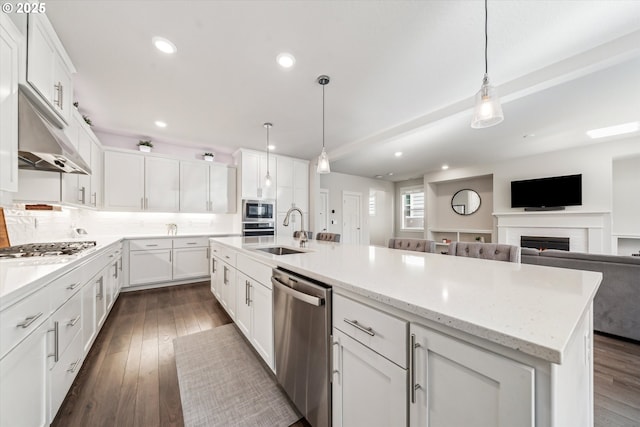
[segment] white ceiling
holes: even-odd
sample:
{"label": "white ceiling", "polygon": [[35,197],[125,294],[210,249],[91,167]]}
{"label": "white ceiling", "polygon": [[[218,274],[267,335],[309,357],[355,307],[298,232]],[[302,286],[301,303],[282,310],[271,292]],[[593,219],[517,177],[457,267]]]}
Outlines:
{"label": "white ceiling", "polygon": [[[438,169],[443,162],[455,167],[564,148],[588,142],[584,130],[640,119],[640,1],[489,1],[489,75],[502,97],[505,122],[491,129],[473,130],[469,127],[473,95],[480,88],[483,72],[483,0],[447,1],[68,1],[47,1],[47,13],[76,67],[76,97],[98,130],[175,143],[210,147],[214,151],[230,153],[239,147],[265,149],[264,121],[272,121],[271,140],[279,153],[312,160],[320,152],[322,132],[322,89],[316,82],[317,75],[328,74],[332,81],[326,88],[326,143],[334,171],[369,176],[384,174],[386,179],[401,180]],[[151,44],[152,36],[164,36],[176,44],[179,52],[171,57],[159,52]],[[292,52],[297,61],[293,69],[282,70],[274,60],[283,51]],[[158,129],[153,121],[166,120],[168,128]],[[392,156],[396,150],[405,153],[399,160]]]}

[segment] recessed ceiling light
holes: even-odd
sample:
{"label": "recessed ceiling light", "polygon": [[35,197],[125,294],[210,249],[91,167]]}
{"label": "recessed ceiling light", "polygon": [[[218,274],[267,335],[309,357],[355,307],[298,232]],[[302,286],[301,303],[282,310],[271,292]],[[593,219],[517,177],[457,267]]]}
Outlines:
{"label": "recessed ceiling light", "polygon": [[400,157],[404,154],[402,152],[398,151],[399,152],[395,152],[394,155],[396,157]]}
{"label": "recessed ceiling light", "polygon": [[640,122],[632,122],[608,127],[591,130],[586,132],[588,136],[594,139],[623,134],[634,132],[640,130]]}
{"label": "recessed ceiling light", "polygon": [[285,68],[290,68],[294,65],[296,61],[294,56],[293,55],[289,53],[283,52],[278,55],[276,59],[278,64],[282,67]]}
{"label": "recessed ceiling light", "polygon": [[167,127],[167,123],[163,121],[158,120],[154,122],[157,127],[163,128]]}
{"label": "recessed ceiling light", "polygon": [[393,172],[390,172],[386,175],[390,176],[393,176]]}
{"label": "recessed ceiling light", "polygon": [[153,36],[152,41],[155,47],[159,50],[164,53],[171,54],[175,53],[177,50],[176,46],[170,41],[167,39],[160,37],[154,37]]}
{"label": "recessed ceiling light", "polygon": [[380,179],[384,177],[381,175],[375,175],[375,178]]}
{"label": "recessed ceiling light", "polygon": [[444,163],[441,167],[442,170],[446,170],[449,169],[449,165],[445,164]]}
{"label": "recessed ceiling light", "polygon": [[268,149],[271,151],[275,150],[276,146],[275,148],[275,145],[270,144],[272,145],[268,145]]}

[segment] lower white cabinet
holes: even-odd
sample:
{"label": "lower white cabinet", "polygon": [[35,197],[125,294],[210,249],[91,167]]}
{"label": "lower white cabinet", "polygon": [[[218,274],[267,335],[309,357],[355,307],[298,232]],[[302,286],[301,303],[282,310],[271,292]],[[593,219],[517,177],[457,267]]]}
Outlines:
{"label": "lower white cabinet", "polygon": [[407,371],[334,327],[333,332],[333,346],[332,418],[334,427],[363,426],[407,426]]}
{"label": "lower white cabinet", "polygon": [[211,265],[210,276],[210,281],[211,291],[219,302],[221,298],[220,290],[221,278],[221,274],[219,270],[221,261],[217,256],[212,256],[210,261]]}
{"label": "lower white cabinet", "polygon": [[182,281],[190,279],[205,277],[209,275],[209,254],[208,239],[204,237],[195,237],[191,238],[157,239],[130,240],[129,265],[129,285],[133,286],[176,281]]}
{"label": "lower white cabinet", "polygon": [[173,280],[183,280],[195,277],[207,276],[208,272],[208,264],[209,252],[208,247],[185,247],[183,248],[177,248],[173,249]]}
{"label": "lower white cabinet", "polygon": [[242,272],[238,269],[236,283],[236,302],[237,304],[235,322],[238,327],[252,344],[256,350],[270,367],[273,367],[273,330],[272,321],[273,317],[272,306],[272,290],[258,281],[253,279]]}
{"label": "lower white cabinet", "polygon": [[221,272],[221,288],[220,292],[221,296],[220,302],[234,322],[236,318],[236,304],[237,300],[236,289],[236,269],[226,262],[220,262]]}
{"label": "lower white cabinet", "polygon": [[436,427],[465,426],[535,426],[534,381],[534,368],[522,364],[494,353],[475,347],[453,338],[412,323],[410,329],[415,370],[411,378],[410,395],[410,425]]}
{"label": "lower white cabinet", "polygon": [[49,324],[46,322],[29,335],[29,337],[0,360],[0,421],[0,426],[4,427],[25,426],[49,426],[49,420],[47,409],[47,360],[48,348],[47,341]]}

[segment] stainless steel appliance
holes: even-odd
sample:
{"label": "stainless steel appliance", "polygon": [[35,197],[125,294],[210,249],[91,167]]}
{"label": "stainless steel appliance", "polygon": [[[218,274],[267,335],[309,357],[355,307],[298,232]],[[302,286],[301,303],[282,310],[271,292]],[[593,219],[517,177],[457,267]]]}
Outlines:
{"label": "stainless steel appliance", "polygon": [[313,427],[331,426],[330,371],[330,339],[332,308],[332,291],[330,287],[314,280],[302,277],[283,269],[274,269],[272,274],[275,354],[276,375],[279,383],[299,410]]}
{"label": "stainless steel appliance", "polygon": [[73,255],[96,246],[96,241],[74,241],[71,242],[37,243],[18,245],[0,249],[0,259],[30,257],[54,256],[63,255]]}
{"label": "stainless steel appliance", "polygon": [[275,202],[272,200],[243,200],[243,222],[258,222],[275,221]]}
{"label": "stainless steel appliance", "polygon": [[275,236],[275,223],[272,221],[264,221],[262,222],[243,222],[243,237],[264,236]]}

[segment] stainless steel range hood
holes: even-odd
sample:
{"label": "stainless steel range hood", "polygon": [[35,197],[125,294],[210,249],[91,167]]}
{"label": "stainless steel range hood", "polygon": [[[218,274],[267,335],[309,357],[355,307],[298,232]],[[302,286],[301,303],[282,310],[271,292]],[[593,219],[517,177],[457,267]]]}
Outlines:
{"label": "stainless steel range hood", "polygon": [[19,169],[27,169],[91,175],[91,170],[89,166],[81,157],[64,132],[49,122],[37,109],[22,92],[19,92],[18,104],[19,108],[19,132],[18,136],[19,142],[18,147]]}

